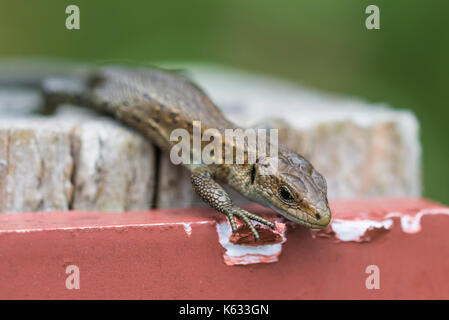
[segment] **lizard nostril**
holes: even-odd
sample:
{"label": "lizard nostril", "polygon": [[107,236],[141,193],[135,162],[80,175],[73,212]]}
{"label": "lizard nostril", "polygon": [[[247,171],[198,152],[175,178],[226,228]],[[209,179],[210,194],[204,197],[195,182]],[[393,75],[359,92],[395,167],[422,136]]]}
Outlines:
{"label": "lizard nostril", "polygon": [[317,220],[321,219],[321,218],[320,214],[316,213],[318,214],[315,214],[315,216]]}

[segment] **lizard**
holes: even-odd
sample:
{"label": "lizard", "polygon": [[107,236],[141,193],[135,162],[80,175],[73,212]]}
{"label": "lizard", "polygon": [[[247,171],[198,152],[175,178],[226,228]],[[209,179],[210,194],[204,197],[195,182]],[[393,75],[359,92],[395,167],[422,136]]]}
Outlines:
{"label": "lizard", "polygon": [[[177,128],[186,129],[193,140],[193,121],[201,121],[201,133],[212,127],[222,134],[225,129],[235,129],[239,127],[228,120],[202,89],[187,77],[179,73],[155,68],[100,67],[75,75],[44,76],[39,79],[38,85],[44,97],[46,113],[51,113],[59,104],[70,103],[86,107],[111,115],[123,123],[138,131],[163,150],[169,151],[175,143],[170,138],[170,133]],[[226,183],[247,198],[272,209],[289,220],[309,228],[323,229],[331,222],[331,213],[328,202],[326,180],[303,156],[279,144],[276,168],[270,168],[270,158],[259,154],[254,164],[247,161],[242,164],[221,162],[210,164],[185,165],[191,171],[191,182],[193,189],[203,201],[227,217],[234,234],[237,230],[236,217],[248,226],[256,242],[260,237],[252,221],[256,221],[275,229],[275,224],[268,220],[235,205],[221,183]],[[267,174],[267,167],[272,170]]]}

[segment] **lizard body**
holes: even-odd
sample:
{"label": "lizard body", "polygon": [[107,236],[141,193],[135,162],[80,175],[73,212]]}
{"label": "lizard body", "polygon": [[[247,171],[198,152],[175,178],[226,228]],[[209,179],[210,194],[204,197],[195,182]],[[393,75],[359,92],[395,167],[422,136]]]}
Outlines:
{"label": "lizard body", "polygon": [[[201,121],[201,132],[214,127],[221,134],[226,129],[237,129],[236,125],[229,121],[225,117],[204,92],[184,76],[155,69],[104,68],[89,72],[84,77],[47,78],[42,81],[42,89],[49,108],[53,108],[64,102],[73,103],[108,113],[140,132],[162,149],[168,151],[178,142],[169,140],[172,131],[181,128],[189,132],[191,143],[193,139],[193,121]],[[234,205],[231,198],[218,182],[225,182],[248,198],[273,209],[290,220],[310,228],[324,228],[329,224],[331,217],[327,199],[326,181],[313,167],[308,161],[298,154],[279,145],[277,168],[269,174],[262,174],[263,170],[270,166],[268,158],[259,155],[255,164],[246,163],[242,164],[203,164],[186,166],[191,170],[191,180],[193,188],[200,198],[212,207],[227,216],[234,232],[236,231],[236,217],[248,225],[256,240],[260,237],[250,220],[254,220],[274,228],[273,223]]]}

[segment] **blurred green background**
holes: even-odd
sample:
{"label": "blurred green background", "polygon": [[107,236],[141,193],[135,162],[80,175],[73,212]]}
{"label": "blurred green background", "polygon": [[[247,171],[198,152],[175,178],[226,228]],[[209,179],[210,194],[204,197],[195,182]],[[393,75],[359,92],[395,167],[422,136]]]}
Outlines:
{"label": "blurred green background", "polygon": [[[181,61],[185,60],[215,62],[275,75],[325,90],[358,96],[373,102],[386,102],[395,107],[412,109],[419,119],[421,126],[421,139],[423,147],[424,196],[449,204],[449,179],[448,174],[449,156],[448,139],[449,43],[449,0],[395,0],[382,1],[348,0],[275,0],[181,0],[177,1],[95,0],[76,1],[56,0],[23,1],[11,0],[0,0],[0,57],[23,56],[32,55],[68,58],[91,62],[144,62],[173,60]],[[65,7],[70,4],[79,5],[81,13],[81,29],[76,32],[65,29]],[[381,30],[366,30],[365,25],[365,9],[371,3],[380,7]]]}

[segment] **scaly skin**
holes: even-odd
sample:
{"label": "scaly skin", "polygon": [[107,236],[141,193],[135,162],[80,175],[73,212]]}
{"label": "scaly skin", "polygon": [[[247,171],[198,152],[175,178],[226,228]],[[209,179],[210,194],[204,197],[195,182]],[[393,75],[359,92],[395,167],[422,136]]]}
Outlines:
{"label": "scaly skin", "polygon": [[[201,132],[213,127],[224,136],[224,129],[237,129],[236,125],[227,120],[222,113],[202,91],[190,81],[181,75],[154,69],[139,70],[135,69],[105,68],[93,71],[84,78],[49,78],[44,80],[42,88],[47,100],[48,107],[52,108],[63,102],[71,102],[109,113],[133,128],[139,131],[162,149],[169,151],[179,141],[170,141],[170,132],[181,127],[190,133],[190,139],[193,140],[193,121],[201,121]],[[234,232],[236,231],[235,217],[241,219],[250,229],[257,241],[259,236],[251,220],[257,221],[273,228],[273,223],[237,207],[226,192],[218,182],[222,181],[227,183],[246,197],[263,205],[271,208],[290,220],[310,228],[324,228],[329,224],[331,217],[327,199],[326,181],[313,167],[308,161],[298,154],[279,145],[278,166],[274,168],[268,157],[259,157],[255,164],[233,164],[191,165],[186,166],[191,170],[191,180],[193,188],[200,197],[213,208],[227,215]],[[235,149],[239,146],[231,145]],[[203,146],[209,142],[203,142]]]}

